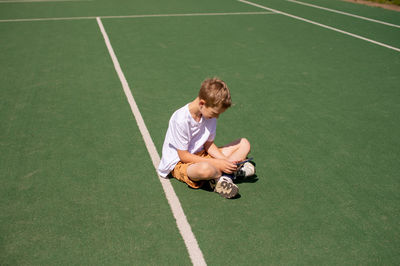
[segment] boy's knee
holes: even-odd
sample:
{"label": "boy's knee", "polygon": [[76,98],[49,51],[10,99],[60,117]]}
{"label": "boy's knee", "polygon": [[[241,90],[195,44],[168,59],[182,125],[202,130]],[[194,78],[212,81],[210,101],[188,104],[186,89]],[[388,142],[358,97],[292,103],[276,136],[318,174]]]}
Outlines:
{"label": "boy's knee", "polygon": [[210,179],[217,178],[220,174],[218,170],[212,165],[206,162],[202,162],[197,164],[196,163],[195,173],[192,173],[192,176],[197,178],[200,179]]}
{"label": "boy's knee", "polygon": [[249,151],[251,147],[249,140],[248,142],[248,139],[245,138],[241,138],[240,143],[241,146],[248,148]]}
{"label": "boy's knee", "polygon": [[208,163],[202,163],[201,166],[200,171],[202,178],[206,179],[211,178],[215,178],[219,175],[219,171],[212,165]]}

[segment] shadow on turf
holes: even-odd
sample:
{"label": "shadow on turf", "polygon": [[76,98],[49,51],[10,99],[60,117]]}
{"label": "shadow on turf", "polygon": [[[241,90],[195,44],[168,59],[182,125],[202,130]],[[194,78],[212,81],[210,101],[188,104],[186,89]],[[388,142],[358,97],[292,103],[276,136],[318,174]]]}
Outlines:
{"label": "shadow on turf", "polygon": [[[191,188],[189,185],[188,188],[195,190],[203,190],[205,191],[214,193],[214,190],[210,187],[208,182],[200,188],[198,189]],[[240,192],[239,194],[238,194],[234,197],[230,199],[237,199],[241,198]]]}
{"label": "shadow on turf", "polygon": [[[244,179],[239,180],[235,180],[234,182],[235,184],[250,183],[254,183],[258,181],[259,180],[257,176],[258,175],[253,175],[255,176],[248,177]],[[200,188],[198,189],[203,190],[209,192],[214,192],[214,191],[210,186],[208,182],[204,182],[206,183]],[[237,199],[241,198],[241,197],[240,193],[233,198],[230,199]],[[193,188],[189,186],[187,187],[194,190],[198,190]]]}
{"label": "shadow on turf", "polygon": [[247,183],[256,183],[259,179],[257,175],[253,175],[253,176],[245,178],[246,179],[240,179],[234,180],[235,185],[236,184]]}

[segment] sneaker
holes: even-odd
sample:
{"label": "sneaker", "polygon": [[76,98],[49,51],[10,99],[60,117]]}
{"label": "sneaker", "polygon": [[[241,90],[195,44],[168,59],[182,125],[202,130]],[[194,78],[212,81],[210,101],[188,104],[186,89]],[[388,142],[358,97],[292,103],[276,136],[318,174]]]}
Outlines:
{"label": "sneaker", "polygon": [[250,162],[245,162],[234,174],[234,179],[244,179],[247,177],[254,176],[255,174],[255,168],[254,164]]}
{"label": "sneaker", "polygon": [[239,190],[238,186],[233,183],[232,179],[228,177],[223,175],[224,176],[221,176],[215,186],[214,191],[222,196],[222,197],[227,198],[229,199],[234,197],[238,194]]}
{"label": "sneaker", "polygon": [[212,191],[214,191],[216,186],[217,181],[214,179],[210,179],[209,182],[209,187],[210,187]]}

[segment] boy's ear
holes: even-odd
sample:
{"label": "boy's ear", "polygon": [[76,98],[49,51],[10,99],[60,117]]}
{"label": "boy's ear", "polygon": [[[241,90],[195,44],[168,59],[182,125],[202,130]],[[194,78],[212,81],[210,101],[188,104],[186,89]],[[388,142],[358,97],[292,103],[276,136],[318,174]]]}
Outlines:
{"label": "boy's ear", "polygon": [[199,103],[200,106],[204,106],[206,104],[205,100],[201,99],[200,98]]}

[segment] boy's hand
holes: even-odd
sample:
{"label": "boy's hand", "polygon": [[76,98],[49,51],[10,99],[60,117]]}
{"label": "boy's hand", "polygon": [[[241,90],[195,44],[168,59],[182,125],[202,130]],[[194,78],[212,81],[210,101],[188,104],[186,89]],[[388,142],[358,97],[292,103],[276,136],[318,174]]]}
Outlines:
{"label": "boy's hand", "polygon": [[230,161],[223,159],[215,159],[215,165],[220,171],[225,173],[230,174],[237,170],[237,165],[234,163]]}

